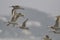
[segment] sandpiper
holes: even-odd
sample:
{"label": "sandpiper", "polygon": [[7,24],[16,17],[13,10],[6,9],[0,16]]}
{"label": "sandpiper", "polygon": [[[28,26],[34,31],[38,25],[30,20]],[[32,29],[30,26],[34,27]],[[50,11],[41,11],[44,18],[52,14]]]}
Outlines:
{"label": "sandpiper", "polygon": [[26,22],[28,21],[28,17],[23,23],[22,26],[19,26],[20,29],[28,29],[26,30],[30,29],[26,27]]}
{"label": "sandpiper", "polygon": [[57,19],[56,20],[55,25],[50,27],[51,28],[56,30],[60,30],[60,16],[56,16]]}
{"label": "sandpiper", "polygon": [[24,15],[20,13],[17,13],[12,17],[10,22],[8,22],[7,26],[11,24],[15,24],[13,25],[18,24],[16,22],[19,17],[24,17]]}
{"label": "sandpiper", "polygon": [[20,13],[16,13],[12,18],[11,20],[12,22],[16,22],[19,17],[24,17],[24,15]]}
{"label": "sandpiper", "polygon": [[16,5],[14,6],[10,6],[13,7],[12,12],[12,16],[16,10],[19,9],[20,9],[24,10],[25,9],[19,6],[20,5]]}
{"label": "sandpiper", "polygon": [[10,6],[13,7],[12,12],[12,17],[10,22],[8,22],[7,26],[11,24],[15,24],[13,25],[17,24],[13,22],[16,22],[19,17],[23,17],[25,16],[20,13],[17,13],[16,10],[19,9],[25,9],[23,8],[22,8],[18,5],[14,5],[16,6]]}

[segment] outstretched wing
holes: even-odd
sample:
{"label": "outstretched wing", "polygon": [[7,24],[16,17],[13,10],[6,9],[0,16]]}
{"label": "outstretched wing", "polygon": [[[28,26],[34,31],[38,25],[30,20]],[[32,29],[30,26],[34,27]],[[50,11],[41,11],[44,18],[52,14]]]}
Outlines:
{"label": "outstretched wing", "polygon": [[12,15],[15,15],[16,13],[16,9],[12,9]]}
{"label": "outstretched wing", "polygon": [[15,21],[16,16],[16,12],[13,16],[12,14],[11,22]]}
{"label": "outstretched wing", "polygon": [[11,21],[13,22],[14,20],[14,23],[17,15],[16,10],[17,9],[12,9],[12,16]]}
{"label": "outstretched wing", "polygon": [[14,9],[12,9],[12,16],[14,13]]}
{"label": "outstretched wing", "polygon": [[28,20],[28,18],[23,22],[22,27],[26,27],[26,23]]}
{"label": "outstretched wing", "polygon": [[14,17],[14,21],[17,21],[19,17],[23,17],[21,13],[16,13]]}

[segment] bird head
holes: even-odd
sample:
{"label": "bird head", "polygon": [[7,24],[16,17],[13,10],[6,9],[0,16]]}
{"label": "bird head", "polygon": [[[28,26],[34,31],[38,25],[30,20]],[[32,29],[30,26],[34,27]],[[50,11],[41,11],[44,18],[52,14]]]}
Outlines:
{"label": "bird head", "polygon": [[21,7],[18,5],[14,5],[16,6],[11,6],[11,7],[19,9]]}

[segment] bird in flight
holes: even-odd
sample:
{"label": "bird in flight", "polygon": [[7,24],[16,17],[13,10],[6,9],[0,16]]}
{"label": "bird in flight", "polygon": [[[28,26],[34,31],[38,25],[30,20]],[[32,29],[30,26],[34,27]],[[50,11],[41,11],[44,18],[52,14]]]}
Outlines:
{"label": "bird in flight", "polygon": [[56,16],[57,18],[55,24],[55,25],[50,27],[51,29],[60,30],[60,16]]}
{"label": "bird in flight", "polygon": [[11,22],[16,22],[19,17],[23,17],[25,16],[21,13],[17,13],[11,18]]}
{"label": "bird in flight", "polygon": [[24,10],[24,8],[20,7],[22,6],[17,5],[13,6],[9,6],[13,8],[12,11],[12,15],[16,14],[14,13],[17,9],[21,9]]}
{"label": "bird in flight", "polygon": [[20,29],[27,29],[28,30],[30,28],[26,27],[26,22],[28,21],[28,17],[23,23],[22,26],[19,26]]}
{"label": "bird in flight", "polygon": [[24,15],[20,13],[17,13],[12,17],[10,22],[8,22],[7,26],[11,25],[9,24],[15,24],[13,25],[17,24],[16,21],[17,21],[19,17],[24,17]]}
{"label": "bird in flight", "polygon": [[16,10],[19,9],[23,9],[24,11],[24,8],[22,8],[18,5],[14,5],[16,6],[10,6],[13,7],[12,12],[12,17],[9,23],[9,20],[7,26],[11,25],[9,24],[15,24],[13,25],[18,24],[16,22],[19,17],[23,17],[25,16],[21,13],[17,13]]}

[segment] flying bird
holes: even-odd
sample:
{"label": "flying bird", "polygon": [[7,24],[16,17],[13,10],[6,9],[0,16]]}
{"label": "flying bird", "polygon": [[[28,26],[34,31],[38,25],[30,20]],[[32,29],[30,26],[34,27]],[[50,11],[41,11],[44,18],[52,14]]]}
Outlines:
{"label": "flying bird", "polygon": [[26,27],[26,22],[28,21],[28,17],[23,23],[22,26],[19,26],[20,29],[28,29],[26,30],[30,29]]}
{"label": "flying bird", "polygon": [[17,21],[19,17],[24,17],[24,15],[20,13],[17,13],[12,17],[10,22],[8,22],[7,26],[11,25],[9,24],[15,24],[13,25],[17,24],[16,21]]}
{"label": "flying bird", "polygon": [[21,13],[16,13],[16,10],[19,9],[25,9],[23,8],[22,8],[18,5],[14,5],[16,6],[10,6],[13,7],[12,12],[12,17],[10,21],[11,22],[8,22],[7,26],[11,25],[9,24],[14,24],[14,25],[18,23],[15,23],[19,17],[23,17],[25,16]]}
{"label": "flying bird", "polygon": [[50,27],[51,29],[60,30],[60,16],[57,16],[57,18],[55,24],[55,25]]}
{"label": "flying bird", "polygon": [[25,16],[21,13],[17,13],[12,17],[11,22],[16,22],[19,17],[23,17]]}
{"label": "flying bird", "polygon": [[23,10],[25,9],[19,6],[20,5],[16,5],[14,6],[10,6],[13,7],[12,11],[12,15],[14,15],[14,12],[18,9],[22,9]]}
{"label": "flying bird", "polygon": [[23,16],[23,17],[25,16],[20,13],[16,13],[16,10],[19,9],[25,9],[23,8],[22,8],[18,5],[14,5],[16,6],[10,6],[13,7],[12,12],[12,16],[11,21],[16,21],[18,18]]}

